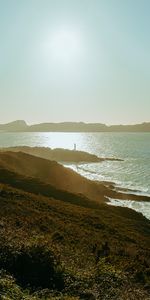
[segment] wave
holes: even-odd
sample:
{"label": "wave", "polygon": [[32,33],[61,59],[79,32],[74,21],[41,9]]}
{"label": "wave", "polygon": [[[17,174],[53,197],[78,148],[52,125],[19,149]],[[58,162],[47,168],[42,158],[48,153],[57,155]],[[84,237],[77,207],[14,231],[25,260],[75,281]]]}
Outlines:
{"label": "wave", "polygon": [[134,201],[129,199],[127,200],[114,199],[109,197],[107,197],[108,201],[107,204],[110,205],[123,207],[127,207],[132,209],[143,214],[146,218],[150,220],[150,202],[142,201],[144,202]]}
{"label": "wave", "polygon": [[[134,181],[124,181],[118,180],[112,176],[103,173],[102,167],[102,166],[98,164],[98,166],[96,170],[95,171],[95,166],[97,166],[97,164],[87,165],[89,164],[84,165],[80,164],[77,165],[73,164],[69,166],[71,168],[78,173],[83,176],[89,179],[94,180],[100,181],[111,182],[114,184],[114,189],[116,189],[118,191],[128,194],[133,194],[142,196],[146,196],[150,197],[150,189],[147,187],[141,186],[138,184],[134,183]],[[132,177],[134,175],[130,173],[130,177]],[[99,167],[102,170],[102,171],[99,171]]]}

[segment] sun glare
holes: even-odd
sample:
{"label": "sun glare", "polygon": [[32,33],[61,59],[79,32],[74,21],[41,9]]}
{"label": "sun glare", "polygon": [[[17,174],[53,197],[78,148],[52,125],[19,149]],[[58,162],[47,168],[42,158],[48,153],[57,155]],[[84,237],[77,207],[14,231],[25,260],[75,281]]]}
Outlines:
{"label": "sun glare", "polygon": [[56,61],[62,63],[70,63],[75,61],[80,56],[82,48],[81,43],[80,35],[70,30],[64,29],[62,29],[52,33],[48,39],[48,41],[46,47],[46,51],[47,49],[50,56],[53,61]]}

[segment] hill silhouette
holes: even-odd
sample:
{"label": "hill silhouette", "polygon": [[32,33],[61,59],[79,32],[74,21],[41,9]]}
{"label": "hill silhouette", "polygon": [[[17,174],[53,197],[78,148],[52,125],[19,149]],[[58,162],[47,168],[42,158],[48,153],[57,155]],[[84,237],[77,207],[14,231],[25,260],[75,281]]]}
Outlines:
{"label": "hill silhouette", "polygon": [[93,123],[75,122],[71,122],[51,123],[44,123],[29,125],[27,125],[25,121],[21,120],[22,121],[16,121],[5,124],[0,124],[0,130],[2,131],[6,131],[6,132],[10,131],[17,132],[15,131],[30,132],[150,132],[150,122],[145,122],[140,124],[128,125],[111,125],[109,126],[104,124],[98,123]]}
{"label": "hill silhouette", "polygon": [[5,124],[0,124],[0,131],[23,131],[27,129],[28,127],[25,121],[23,120],[18,120]]}

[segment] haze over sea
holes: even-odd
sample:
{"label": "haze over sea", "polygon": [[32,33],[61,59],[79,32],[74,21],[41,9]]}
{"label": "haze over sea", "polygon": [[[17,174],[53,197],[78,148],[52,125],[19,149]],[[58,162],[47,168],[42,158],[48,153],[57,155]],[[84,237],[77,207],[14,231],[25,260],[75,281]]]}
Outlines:
{"label": "haze over sea", "polygon": [[80,164],[76,165],[74,164],[68,165],[82,175],[94,180],[98,180],[113,181],[119,186],[132,189],[137,191],[140,193],[150,195],[150,133],[59,133],[55,132],[51,133],[48,132],[44,133],[24,133],[0,133],[0,147],[19,146],[19,145],[47,147],[54,148],[60,148],[73,149],[75,143],[76,143],[77,149],[89,152],[101,157],[114,157],[123,159],[125,161],[105,161],[100,163]]}

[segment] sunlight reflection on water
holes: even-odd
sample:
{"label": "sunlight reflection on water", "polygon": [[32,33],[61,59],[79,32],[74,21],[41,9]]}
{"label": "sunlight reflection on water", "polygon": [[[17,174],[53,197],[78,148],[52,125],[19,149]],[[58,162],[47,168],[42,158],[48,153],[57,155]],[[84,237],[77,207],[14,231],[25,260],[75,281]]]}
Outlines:
{"label": "sunlight reflection on water", "polygon": [[150,194],[150,178],[149,174],[150,166],[150,133],[79,133],[39,132],[33,132],[23,133],[0,133],[0,147],[17,146],[21,145],[46,147],[55,148],[60,148],[73,149],[76,142],[77,150],[83,150],[101,157],[115,157],[124,159],[124,161],[106,161],[101,163],[81,165],[77,168],[75,164],[70,165],[71,168],[80,173],[80,174],[93,180],[100,180],[113,181],[118,185],[127,188],[139,190],[139,191]]}

